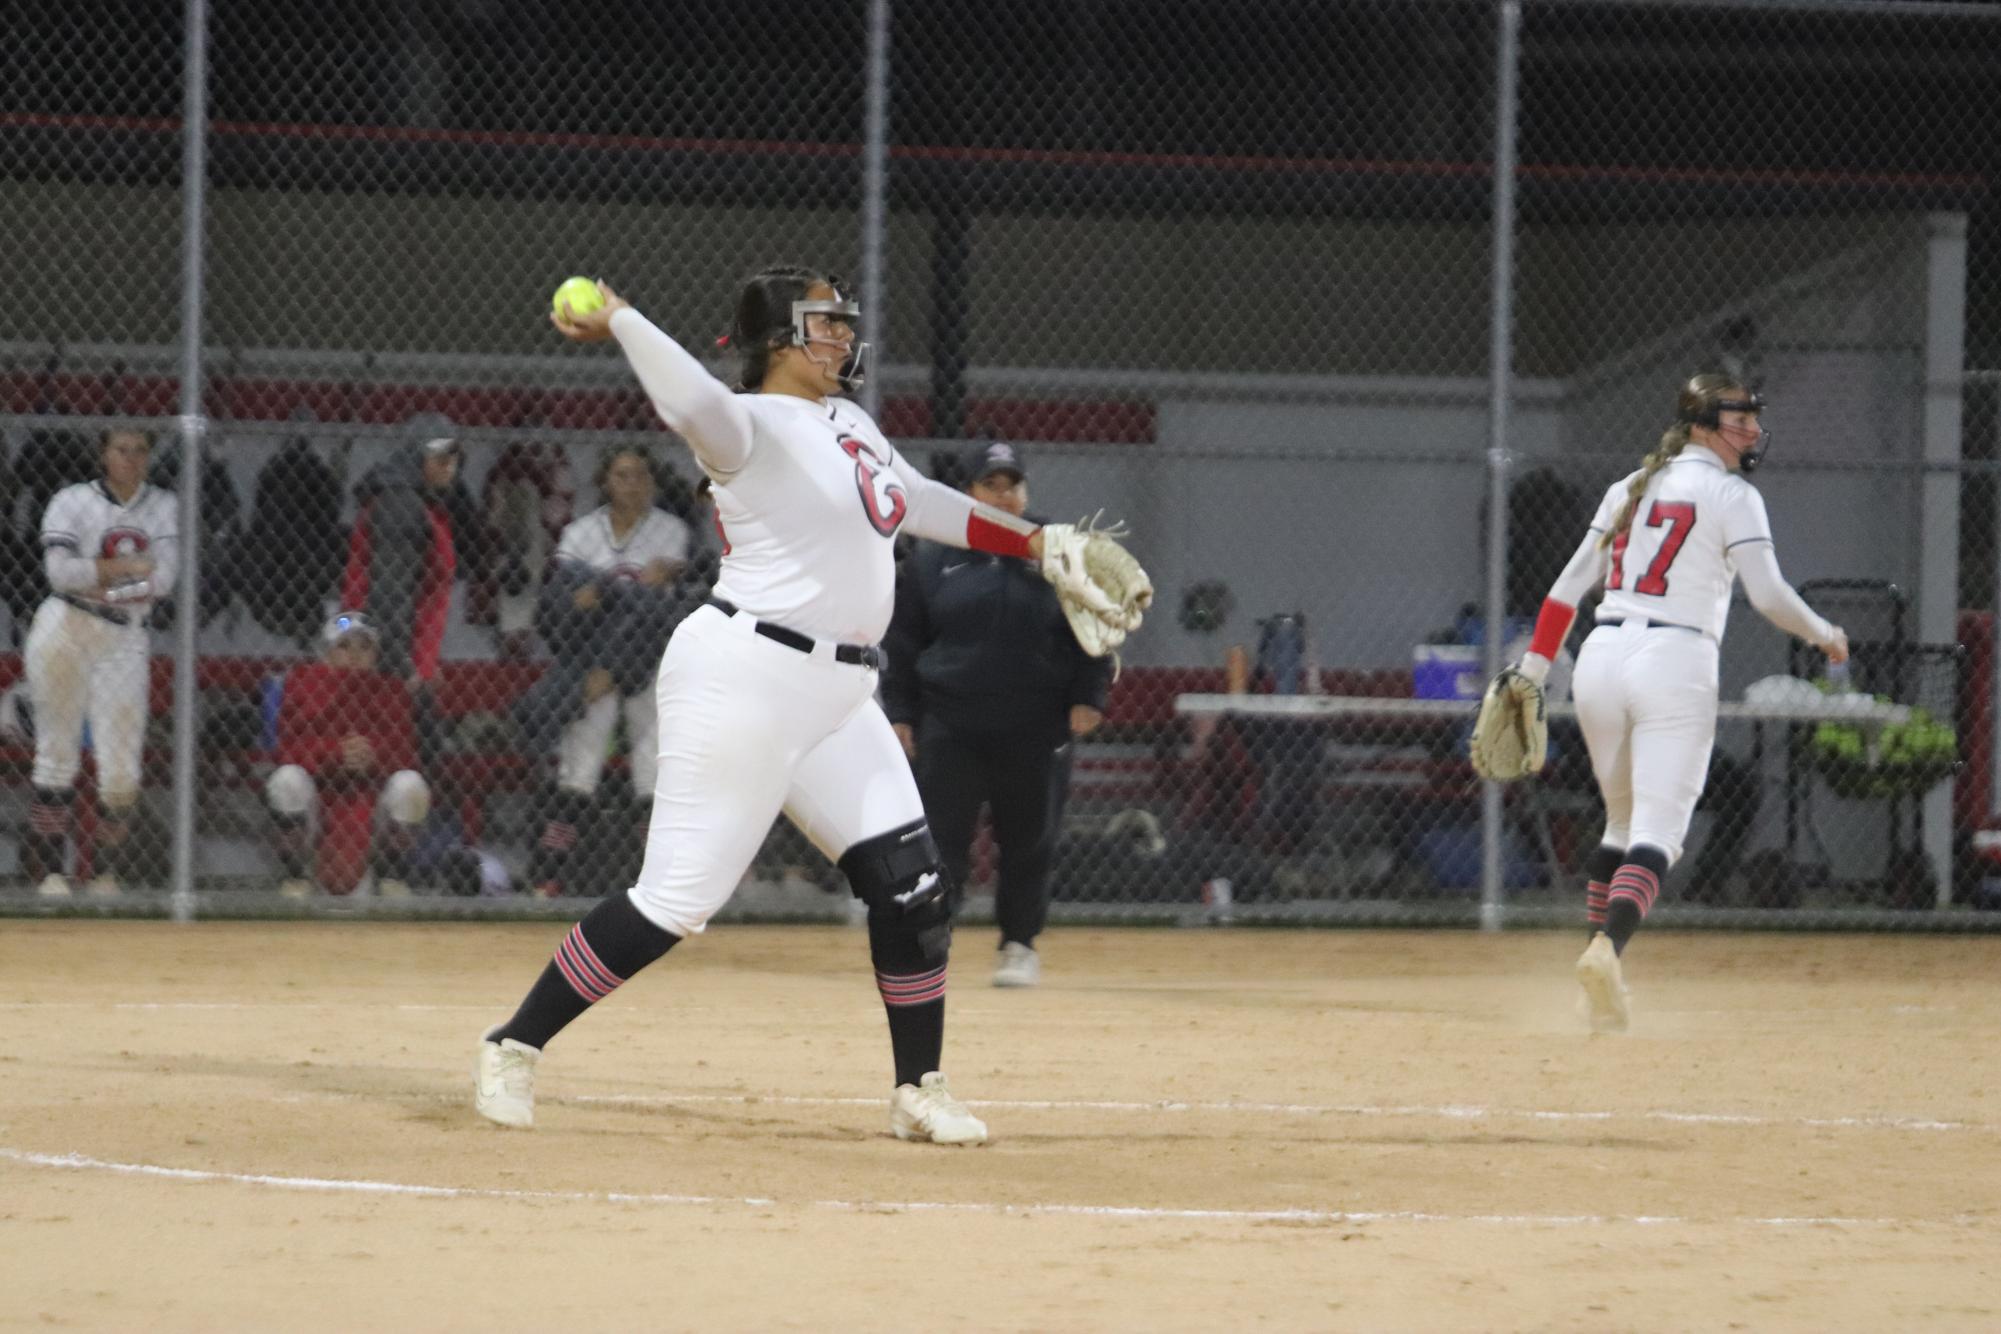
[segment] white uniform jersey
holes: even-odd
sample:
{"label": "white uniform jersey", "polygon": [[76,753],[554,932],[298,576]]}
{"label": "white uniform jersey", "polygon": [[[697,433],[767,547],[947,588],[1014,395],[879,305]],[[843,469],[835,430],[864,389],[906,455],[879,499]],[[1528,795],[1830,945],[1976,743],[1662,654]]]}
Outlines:
{"label": "white uniform jersey", "polygon": [[[134,613],[135,623],[154,600],[172,591],[177,551],[177,499],[174,492],[142,484],[129,503],[120,505],[101,481],[69,485],[51,499],[42,519],[41,542],[51,584],[55,591]],[[97,585],[94,563],[99,558],[145,556],[153,562],[152,577],[113,601]]]}
{"label": "white uniform jersey", "polygon": [[[1750,544],[1772,544],[1770,525],[1763,498],[1742,476],[1727,469],[1713,452],[1692,443],[1660,469],[1643,493],[1626,534],[1613,542],[1605,575],[1605,593],[1596,616],[1604,622],[1633,616],[1696,629],[1721,642],[1737,573],[1733,552]],[[1612,529],[1634,473],[1607,490],[1590,529],[1599,536]]]}
{"label": "white uniform jersey", "polygon": [[893,607],[895,571],[893,541],[910,508],[905,466],[871,418],[852,402],[835,398],[819,403],[784,395],[746,395],[743,400],[752,422],[752,446],[745,466],[714,482],[717,522],[725,545],[715,594],[757,618],[773,621],[814,637],[854,643],[876,643],[887,628]]}
{"label": "white uniform jersey", "polygon": [[658,508],[650,508],[620,542],[614,535],[610,507],[604,505],[564,527],[554,559],[574,561],[621,579],[636,580],[657,560],[679,566],[689,558],[690,532],[684,521]]}

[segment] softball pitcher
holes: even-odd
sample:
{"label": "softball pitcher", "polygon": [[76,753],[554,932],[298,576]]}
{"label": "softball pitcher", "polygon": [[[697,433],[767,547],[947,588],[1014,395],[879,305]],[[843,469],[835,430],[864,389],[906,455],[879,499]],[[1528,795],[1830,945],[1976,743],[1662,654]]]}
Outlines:
{"label": "softball pitcher", "polygon": [[95,893],[116,894],[139,790],[142,750],[149,711],[148,620],[155,601],[173,590],[178,516],[175,495],[146,483],[152,441],[144,432],[112,429],[101,438],[103,479],[69,486],[53,496],[42,519],[41,543],[51,592],[33,619],[24,649],[24,667],[34,711],[36,742],[28,826],[22,841],[23,871],[45,897],[67,897],[71,891],[63,867],[84,729],[88,721],[101,806],[97,837],[101,865],[89,888]]}
{"label": "softball pitcher", "polygon": [[[582,343],[616,338],[662,419],[687,440],[712,486],[724,556],[713,597],[678,626],[663,657],[656,687],[660,751],[650,832],[638,884],[601,902],[568,934],[514,1016],[486,1033],[478,1051],[475,1107],[503,1126],[533,1124],[533,1070],[543,1047],[565,1025],[707,921],[729,898],[781,810],[842,870],[867,909],[870,949],[894,1055],[891,1130],[899,1139],[970,1145],[985,1142],[987,1127],[951,1094],[940,1066],[950,928],[946,885],[909,766],[875,695],[894,586],[893,540],[900,530],[961,547],[1025,556],[1050,550],[1053,583],[1080,530],[1036,526],[927,479],[899,456],[867,413],[839,394],[860,384],[868,348],[855,342],[859,308],[832,277],[801,268],[774,268],[752,277],[739,295],[730,341],[744,359],[740,393],[732,393],[679,345],[600,283],[604,307],[584,314],[565,306],[552,320],[565,336]],[[1127,629],[1152,591],[1134,565]],[[1101,595],[1105,580],[1079,574]]]}
{"label": "softball pitcher", "polygon": [[1764,500],[1745,478],[1762,460],[1771,439],[1760,423],[1764,400],[1724,374],[1705,372],[1687,381],[1678,394],[1677,419],[1637,470],[1607,490],[1588,532],[1542,604],[1530,647],[1516,669],[1540,686],[1569,631],[1578,603],[1601,579],[1605,588],[1594,629],[1579,652],[1571,687],[1578,718],[1608,816],[1601,842],[1586,861],[1589,944],[1575,967],[1597,1032],[1624,1030],[1630,1015],[1619,959],[1658,894],[1661,880],[1678,857],[1708,770],[1718,707],[1718,656],[1735,578],[1741,577],[1752,605],[1779,629],[1817,646],[1836,664],[1847,659],[1847,635],[1809,608],[1779,572]]}

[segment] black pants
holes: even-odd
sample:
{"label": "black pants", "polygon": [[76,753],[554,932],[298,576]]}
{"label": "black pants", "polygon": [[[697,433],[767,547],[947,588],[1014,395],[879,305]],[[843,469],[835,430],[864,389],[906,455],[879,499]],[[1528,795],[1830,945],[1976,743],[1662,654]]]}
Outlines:
{"label": "black pants", "polygon": [[967,733],[927,718],[919,728],[916,775],[927,818],[951,880],[954,911],[963,897],[978,814],[983,803],[990,808],[999,857],[996,911],[1002,941],[1031,944],[1045,926],[1050,896],[1050,875],[1063,802],[1067,789],[1071,748],[1066,734],[1038,730]]}

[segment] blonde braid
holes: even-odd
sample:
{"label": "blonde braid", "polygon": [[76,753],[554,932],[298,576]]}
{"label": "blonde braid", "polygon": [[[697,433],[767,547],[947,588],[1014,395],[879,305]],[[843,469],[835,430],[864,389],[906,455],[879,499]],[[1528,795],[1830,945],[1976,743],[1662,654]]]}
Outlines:
{"label": "blonde braid", "polygon": [[1683,421],[1674,425],[1664,432],[1655,448],[1643,460],[1642,468],[1629,485],[1627,496],[1611,527],[1601,538],[1600,548],[1608,548],[1629,530],[1642,496],[1653,477],[1691,441],[1691,426]]}

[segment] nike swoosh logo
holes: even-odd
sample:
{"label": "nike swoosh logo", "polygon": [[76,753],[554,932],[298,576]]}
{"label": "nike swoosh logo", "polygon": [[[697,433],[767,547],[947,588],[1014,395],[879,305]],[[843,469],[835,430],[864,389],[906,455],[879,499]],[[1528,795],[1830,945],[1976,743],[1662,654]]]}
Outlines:
{"label": "nike swoosh logo", "polygon": [[965,567],[972,562],[959,562],[961,563],[943,566],[940,574],[947,575]]}

